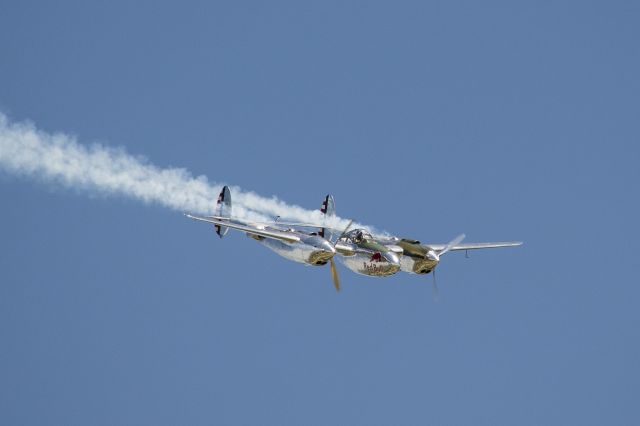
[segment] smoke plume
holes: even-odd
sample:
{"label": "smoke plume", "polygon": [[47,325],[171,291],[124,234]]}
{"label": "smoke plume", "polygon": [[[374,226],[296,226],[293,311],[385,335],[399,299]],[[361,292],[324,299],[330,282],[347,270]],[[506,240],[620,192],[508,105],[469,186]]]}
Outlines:
{"label": "smoke plume", "polygon": [[[127,153],[125,149],[95,144],[88,145],[80,144],[74,136],[62,133],[50,133],[37,129],[31,122],[13,122],[0,112],[0,168],[10,173],[42,180],[46,182],[88,192],[116,196],[124,196],[184,212],[214,214],[215,202],[223,184],[210,182],[204,175],[195,177],[184,168],[159,168],[144,158]],[[294,205],[289,205],[275,198],[267,198],[232,186],[233,216],[241,219],[255,221],[271,221],[276,215],[289,220],[311,223],[322,223],[323,218],[318,210],[310,210]],[[326,225],[338,228],[346,226],[347,221],[336,217]]]}

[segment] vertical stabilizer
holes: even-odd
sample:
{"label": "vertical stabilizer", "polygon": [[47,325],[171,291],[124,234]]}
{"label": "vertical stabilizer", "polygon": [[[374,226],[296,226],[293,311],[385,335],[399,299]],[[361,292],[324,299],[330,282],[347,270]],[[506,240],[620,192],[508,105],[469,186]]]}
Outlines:
{"label": "vertical stabilizer", "polygon": [[[326,218],[335,216],[335,203],[334,199],[332,195],[327,195],[324,200],[321,207],[321,211],[324,215],[325,221],[326,225]],[[330,228],[321,228],[318,234],[331,242],[332,236],[332,232]]]}
{"label": "vertical stabilizer", "polygon": [[[224,186],[218,197],[216,211],[216,215],[221,217],[230,218],[231,214],[231,198],[230,191],[228,186]],[[217,233],[221,238],[227,234],[230,228],[220,225],[214,225]]]}

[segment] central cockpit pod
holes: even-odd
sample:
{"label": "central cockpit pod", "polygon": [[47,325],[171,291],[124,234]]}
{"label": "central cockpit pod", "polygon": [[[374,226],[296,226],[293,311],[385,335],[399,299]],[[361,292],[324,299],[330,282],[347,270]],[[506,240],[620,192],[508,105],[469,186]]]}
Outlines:
{"label": "central cockpit pod", "polygon": [[355,229],[350,231],[344,235],[341,239],[352,243],[358,244],[367,241],[373,240],[372,235],[367,231],[363,229]]}

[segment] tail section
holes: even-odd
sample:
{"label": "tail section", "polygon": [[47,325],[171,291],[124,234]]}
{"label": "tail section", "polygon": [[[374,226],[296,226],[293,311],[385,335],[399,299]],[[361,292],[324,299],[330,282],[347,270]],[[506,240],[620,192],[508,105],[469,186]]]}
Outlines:
{"label": "tail section", "polygon": [[[335,203],[334,199],[332,195],[327,195],[324,200],[321,207],[320,211],[324,214],[325,218],[335,216]],[[328,240],[331,241],[333,235],[330,228],[321,228],[318,234]]]}
{"label": "tail section", "polygon": [[[228,186],[224,186],[218,197],[216,211],[216,215],[222,217],[227,217],[227,218],[231,216],[231,198],[230,191]],[[229,229],[228,227],[220,225],[214,225],[217,233],[221,239],[223,237],[228,233]]]}

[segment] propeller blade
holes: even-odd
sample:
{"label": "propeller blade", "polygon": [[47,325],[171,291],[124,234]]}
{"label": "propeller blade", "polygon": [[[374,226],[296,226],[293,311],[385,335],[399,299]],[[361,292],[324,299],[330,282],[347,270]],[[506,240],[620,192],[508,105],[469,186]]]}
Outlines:
{"label": "propeller blade", "polygon": [[435,269],[433,269],[432,273],[433,277],[432,294],[434,302],[438,302],[439,300],[439,290],[437,284],[435,272]]}
{"label": "propeller blade", "polygon": [[438,256],[441,256],[449,251],[458,244],[465,238],[465,234],[461,234],[455,238],[446,245],[445,248],[438,253]]}
{"label": "propeller blade", "polygon": [[349,229],[352,225],[354,221],[353,219],[352,219],[345,228],[338,238],[338,240],[344,236],[348,231]]}
{"label": "propeller blade", "polygon": [[337,292],[339,292],[341,288],[340,283],[340,281],[338,273],[335,262],[333,258],[330,259],[330,264],[333,281]]}

